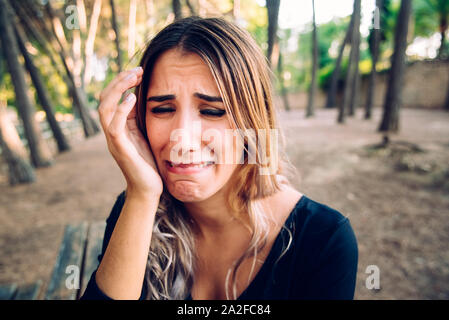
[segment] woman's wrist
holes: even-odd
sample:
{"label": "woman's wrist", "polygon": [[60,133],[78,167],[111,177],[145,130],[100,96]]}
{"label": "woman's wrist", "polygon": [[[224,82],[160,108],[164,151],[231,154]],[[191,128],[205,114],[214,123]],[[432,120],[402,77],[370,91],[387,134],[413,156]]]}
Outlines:
{"label": "woman's wrist", "polygon": [[143,190],[138,188],[134,188],[128,185],[126,189],[125,194],[126,199],[131,199],[139,201],[144,202],[154,203],[155,201],[159,202],[159,201],[161,194],[150,191]]}

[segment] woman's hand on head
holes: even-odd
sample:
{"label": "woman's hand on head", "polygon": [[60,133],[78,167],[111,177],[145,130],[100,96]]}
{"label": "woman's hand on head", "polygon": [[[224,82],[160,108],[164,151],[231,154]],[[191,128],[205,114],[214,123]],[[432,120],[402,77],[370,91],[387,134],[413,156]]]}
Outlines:
{"label": "woman's hand on head", "polygon": [[136,86],[141,83],[143,70],[139,67],[132,70],[122,72],[108,84],[108,86],[101,92],[100,97],[99,112],[101,124],[107,141],[108,148],[110,152],[119,166],[127,182],[127,193],[132,193],[139,196],[160,196],[163,189],[163,184],[149,146],[146,140],[138,128],[136,120],[136,97],[134,93],[130,93],[124,97],[123,101],[119,103],[121,98],[125,91]]}

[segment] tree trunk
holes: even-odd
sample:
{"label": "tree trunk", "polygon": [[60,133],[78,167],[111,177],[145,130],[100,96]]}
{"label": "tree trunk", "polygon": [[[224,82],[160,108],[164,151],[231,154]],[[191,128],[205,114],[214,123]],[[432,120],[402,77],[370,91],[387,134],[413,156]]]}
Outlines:
{"label": "tree trunk", "polygon": [[101,11],[102,0],[95,0],[91,17],[88,34],[85,46],[85,63],[84,70],[83,87],[91,82],[92,75],[92,69],[91,65],[92,58],[94,51],[94,46],[99,19]]}
{"label": "tree trunk", "polygon": [[39,126],[34,117],[35,110],[29,99],[26,84],[24,71],[18,60],[19,52],[12,25],[7,13],[9,11],[5,0],[0,0],[0,37],[5,59],[7,63],[9,71],[14,88],[17,108],[23,123],[25,135],[27,139],[32,164],[36,167],[44,167],[52,164],[50,152],[46,143],[42,138]]}
{"label": "tree trunk", "polygon": [[[378,59],[379,54],[380,38],[380,31],[379,26],[375,26],[372,30],[372,44],[370,52],[371,53],[372,67],[369,77],[367,94],[365,108],[365,112],[364,119],[371,119],[372,111],[374,96],[376,81],[376,74],[377,76],[376,66]],[[383,7],[383,0],[376,0],[376,9],[380,16],[380,11]]]}
{"label": "tree trunk", "polygon": [[445,52],[445,45],[446,41],[445,36],[448,25],[447,14],[446,12],[440,12],[440,19],[439,26],[441,37],[441,41],[440,46],[438,50],[438,58],[442,58]]}
{"label": "tree trunk", "polygon": [[110,0],[110,3],[112,15],[111,17],[112,23],[112,27],[115,34],[115,45],[117,53],[116,61],[118,68],[118,72],[122,72],[122,59],[120,47],[120,35],[119,28],[117,20],[115,7],[114,0]]}
{"label": "tree trunk", "polygon": [[84,0],[76,0],[76,5],[78,12],[78,18],[80,29],[81,32],[84,33],[86,32],[87,26],[86,10],[85,9]]}
{"label": "tree trunk", "polygon": [[353,15],[354,17],[351,39],[351,48],[346,77],[345,83],[345,87],[344,91],[343,100],[339,107],[339,110],[337,120],[338,123],[344,123],[347,112],[348,113],[350,104],[351,96],[355,92],[351,92],[354,90],[355,84],[354,82],[358,72],[358,61],[357,59],[358,55],[357,50],[359,46],[360,32],[359,30],[360,26],[361,0],[355,0],[354,3]]}
{"label": "tree trunk", "polygon": [[443,108],[444,110],[449,111],[449,79],[448,77],[447,86],[447,91],[445,101]]}
{"label": "tree trunk", "polygon": [[50,45],[50,48],[47,42],[41,32],[39,26],[35,24],[25,11],[23,9],[18,2],[14,1],[10,1],[10,3],[14,8],[15,13],[19,18],[20,24],[23,28],[28,37],[32,37],[37,43],[41,51],[50,58],[52,66],[56,69],[56,71],[64,80],[67,84],[65,72],[60,68],[61,63],[55,61],[54,53]]}
{"label": "tree trunk", "polygon": [[283,75],[283,66],[282,55],[283,54],[279,53],[278,66],[278,73],[281,89],[281,94],[285,110],[288,111],[290,110],[290,107],[288,99],[287,90],[286,91]]}
{"label": "tree trunk", "polygon": [[351,91],[349,102],[348,116],[353,116],[358,105],[360,78],[359,68],[360,52],[360,33],[358,30],[356,38],[356,43],[354,46],[355,53],[354,64],[354,68],[353,70],[354,74]]}
{"label": "tree trunk", "polygon": [[195,9],[191,2],[189,0],[185,0],[186,4],[189,9],[191,16],[196,16],[197,14]]}
{"label": "tree trunk", "polygon": [[278,28],[278,19],[280,3],[280,0],[266,0],[266,5],[268,16],[268,39],[267,58],[271,66],[276,66],[279,55],[278,44],[277,30]]}
{"label": "tree trunk", "polygon": [[72,67],[74,77],[76,82],[78,86],[81,86],[84,91],[83,73],[82,75],[83,64],[83,60],[81,50],[81,45],[82,43],[80,30],[74,28],[73,33],[73,46],[72,44],[73,52],[73,69]]}
{"label": "tree trunk", "polygon": [[60,40],[61,38],[61,34],[58,38],[57,33],[58,33],[57,28],[59,19],[54,15],[53,10],[49,0],[45,7],[46,11],[53,22],[52,24],[53,30],[58,47],[57,50],[69,80],[69,92],[71,92],[73,99],[74,105],[82,122],[85,136],[86,138],[94,135],[99,132],[99,128],[97,124],[94,119],[90,115],[88,109],[86,105],[86,97],[84,91],[76,83],[71,69],[69,65],[71,59],[67,54],[65,48],[63,44]]}
{"label": "tree trunk", "polygon": [[[99,132],[99,128],[97,124],[87,111],[87,107],[85,105],[85,95],[81,88],[77,88],[74,76],[67,64],[68,59],[65,51],[61,44],[53,33],[48,30],[43,20],[38,25],[30,16],[36,10],[31,7],[26,8],[32,13],[28,13],[22,6],[22,2],[11,1],[10,3],[12,4],[16,13],[19,17],[22,24],[30,35],[31,34],[46,54],[50,57],[52,64],[63,79],[68,88],[68,92],[73,100],[73,106],[74,112],[78,114],[82,121],[84,132],[86,137],[93,135],[97,132]],[[56,62],[53,55],[53,49],[57,54],[61,60],[60,64]],[[47,12],[51,18],[53,14],[51,7],[47,7]],[[65,70],[61,70],[60,65],[62,65]]]}
{"label": "tree trunk", "polygon": [[382,119],[378,131],[385,132],[398,132],[399,128],[399,111],[401,103],[402,83],[405,66],[405,53],[407,46],[407,37],[409,20],[412,9],[412,0],[402,0],[398,15],[396,28],[395,31],[394,49],[385,98]]}
{"label": "tree trunk", "polygon": [[312,22],[313,26],[312,35],[312,54],[313,58],[312,67],[312,77],[309,92],[308,102],[306,112],[306,117],[310,117],[314,115],[314,102],[316,93],[317,85],[316,77],[318,62],[318,46],[317,31],[315,17],[315,9],[314,0],[312,0],[313,19]]}
{"label": "tree trunk", "polygon": [[26,153],[18,134],[14,125],[8,117],[6,105],[4,101],[0,101],[0,147],[2,151],[2,155],[8,166],[8,172],[9,184],[12,185],[23,183],[35,182],[35,176],[33,167],[26,161]]}
{"label": "tree trunk", "polygon": [[341,64],[345,47],[349,41],[352,34],[354,16],[352,16],[347,30],[344,38],[341,44],[339,49],[339,53],[337,59],[335,63],[335,67],[331,77],[330,87],[328,93],[327,97],[326,108],[331,108],[335,107],[336,103],[336,98],[339,76],[340,76]]}
{"label": "tree trunk", "polygon": [[172,0],[172,9],[175,17],[175,21],[178,20],[182,19],[182,13],[180,0]]}
{"label": "tree trunk", "polygon": [[35,65],[29,53],[24,44],[23,38],[17,27],[15,29],[15,33],[20,50],[24,58],[26,68],[29,73],[36,91],[38,98],[42,107],[46,114],[46,118],[52,131],[54,137],[57,143],[58,149],[60,153],[71,149],[58,123],[55,118],[53,105],[49,97],[49,95],[41,77],[40,72]]}

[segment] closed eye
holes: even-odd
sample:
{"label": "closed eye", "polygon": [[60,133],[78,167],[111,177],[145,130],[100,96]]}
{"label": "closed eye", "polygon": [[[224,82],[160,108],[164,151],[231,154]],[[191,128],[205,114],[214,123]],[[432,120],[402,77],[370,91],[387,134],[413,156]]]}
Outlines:
{"label": "closed eye", "polygon": [[152,108],[151,111],[152,113],[157,114],[166,113],[175,111],[175,108],[171,107],[154,107],[156,108]]}
{"label": "closed eye", "polygon": [[[205,116],[218,117],[222,117],[226,112],[225,110],[214,108],[210,108],[208,109],[202,109],[201,108],[200,113]],[[164,114],[174,112],[177,110],[173,107],[165,106],[161,106],[159,107],[155,107],[150,110],[152,114]]]}
{"label": "closed eye", "polygon": [[202,109],[200,112],[202,115],[218,117],[222,117],[226,112],[225,110],[217,109]]}

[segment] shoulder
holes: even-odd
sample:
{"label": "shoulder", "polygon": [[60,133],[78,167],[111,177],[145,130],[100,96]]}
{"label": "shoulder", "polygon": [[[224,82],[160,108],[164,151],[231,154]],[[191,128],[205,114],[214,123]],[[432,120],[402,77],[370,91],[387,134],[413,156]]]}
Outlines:
{"label": "shoulder", "polygon": [[348,217],[332,207],[303,196],[296,206],[292,216],[290,227],[293,232],[292,251],[293,262],[292,266],[295,270],[296,278],[293,286],[295,298],[320,299],[352,299],[354,294],[358,262],[358,247],[355,235]]}
{"label": "shoulder", "polygon": [[292,231],[293,237],[293,242],[297,249],[309,256],[318,258],[328,254],[333,254],[338,252],[356,256],[358,251],[355,234],[350,222],[349,218],[339,211],[323,203],[318,202],[303,195],[295,207],[290,218],[288,227]]}
{"label": "shoulder", "polygon": [[343,213],[323,203],[318,202],[304,195],[303,195],[294,208],[291,219],[295,223],[296,227],[305,228],[310,233],[325,233],[334,231],[342,225],[350,222],[349,219]]}

